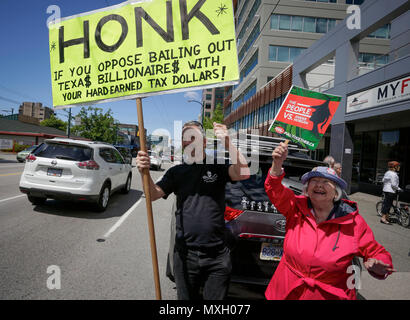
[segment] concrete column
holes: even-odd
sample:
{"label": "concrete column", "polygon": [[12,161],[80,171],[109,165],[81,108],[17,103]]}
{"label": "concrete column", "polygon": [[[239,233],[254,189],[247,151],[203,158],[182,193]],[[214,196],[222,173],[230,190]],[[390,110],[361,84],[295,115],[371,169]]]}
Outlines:
{"label": "concrete column", "polygon": [[350,80],[356,77],[358,69],[359,45],[359,40],[355,41],[346,41],[343,45],[336,49],[336,55],[335,60],[336,58],[335,75],[335,86]]}
{"label": "concrete column", "polygon": [[341,124],[332,125],[330,144],[330,155],[334,157],[336,162],[340,162],[342,165],[342,178],[347,182],[348,186],[346,191],[349,195],[352,174],[353,164],[353,148],[354,128],[354,124],[347,124],[343,123]]}

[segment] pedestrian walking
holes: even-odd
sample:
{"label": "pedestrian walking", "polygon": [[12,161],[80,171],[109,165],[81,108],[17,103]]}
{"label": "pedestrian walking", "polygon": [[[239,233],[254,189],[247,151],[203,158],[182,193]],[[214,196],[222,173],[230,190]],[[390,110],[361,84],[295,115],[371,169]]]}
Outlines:
{"label": "pedestrian walking", "polygon": [[[232,144],[225,125],[214,123],[214,132],[216,137],[222,141],[232,160],[233,164],[217,164],[215,159],[210,158],[205,154],[206,138],[201,124],[195,120],[184,124],[182,132],[183,163],[170,168],[156,185],[150,178],[150,188],[153,201],[162,197],[166,199],[171,193],[175,193],[177,202],[175,248],[173,258],[174,275],[178,300],[200,300],[200,288],[203,287],[203,299],[221,300],[225,298],[228,290],[231,270],[231,264],[230,251],[225,242],[225,224],[224,220],[225,202],[225,186],[227,182],[243,180],[249,178],[249,169],[245,158]],[[151,165],[147,153],[140,151],[137,158],[137,167],[140,172]]]}
{"label": "pedestrian walking", "polygon": [[370,274],[377,279],[384,279],[394,271],[391,256],[374,238],[373,232],[359,213],[357,203],[344,199],[340,199],[342,190],[346,188],[346,183],[343,179],[339,178],[333,169],[326,167],[317,167],[302,176],[302,182],[304,186],[304,195],[295,195],[292,190],[286,187],[281,183],[285,174],[282,165],[288,154],[288,146],[282,142],[273,152],[273,163],[265,182],[265,189],[271,201],[275,206],[286,218],[286,234],[284,242],[284,254],[266,290],[265,294],[267,299],[307,299],[311,300],[332,299],[356,299],[356,291],[350,286],[348,269],[351,265],[353,257],[358,256],[364,258],[364,265]]}
{"label": "pedestrian walking", "polygon": [[383,184],[383,189],[384,197],[381,210],[382,216],[380,222],[384,224],[391,224],[389,221],[389,212],[392,205],[397,192],[401,191],[401,188],[399,188],[399,178],[398,173],[400,169],[400,163],[396,161],[389,161],[388,164],[388,169],[384,175],[382,180]]}

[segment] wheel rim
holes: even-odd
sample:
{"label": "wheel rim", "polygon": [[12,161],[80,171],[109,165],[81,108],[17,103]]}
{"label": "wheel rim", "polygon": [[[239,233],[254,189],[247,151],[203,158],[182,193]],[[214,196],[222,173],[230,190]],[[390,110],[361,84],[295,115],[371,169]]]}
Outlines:
{"label": "wheel rim", "polygon": [[400,218],[400,222],[402,226],[407,227],[409,224],[409,218],[410,218],[408,213],[406,212],[402,212]]}
{"label": "wheel rim", "polygon": [[105,207],[107,206],[109,198],[109,191],[108,187],[106,187],[103,192],[102,202],[102,206]]}

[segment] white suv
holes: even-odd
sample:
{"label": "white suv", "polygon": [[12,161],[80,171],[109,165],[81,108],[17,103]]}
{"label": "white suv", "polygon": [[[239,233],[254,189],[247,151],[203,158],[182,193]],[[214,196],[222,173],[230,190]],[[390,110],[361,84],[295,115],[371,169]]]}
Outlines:
{"label": "white suv", "polygon": [[130,189],[132,176],[132,166],[126,163],[121,155],[114,146],[106,143],[58,138],[45,140],[34,152],[27,156],[24,170],[19,185],[20,191],[28,195],[28,200],[34,204],[43,204],[47,198],[85,202],[93,202],[98,211],[105,211],[111,195],[114,191],[120,190],[124,193],[128,193]]}

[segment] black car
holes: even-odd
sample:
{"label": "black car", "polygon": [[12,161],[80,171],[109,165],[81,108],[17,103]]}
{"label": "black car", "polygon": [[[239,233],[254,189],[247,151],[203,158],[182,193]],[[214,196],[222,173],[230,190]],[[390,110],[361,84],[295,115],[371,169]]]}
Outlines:
{"label": "black car", "polygon": [[[257,173],[252,175],[249,179],[233,183],[228,183],[225,190],[226,208],[225,212],[226,240],[231,250],[232,260],[232,274],[231,281],[239,283],[267,285],[273,274],[283,254],[283,244],[285,233],[286,219],[275,207],[270,201],[264,189],[264,183],[272,162],[272,151],[284,139],[248,135],[247,139],[256,139],[257,144],[250,147],[244,144],[244,141],[238,142],[234,140],[242,151],[247,150],[258,156]],[[300,181],[302,175],[317,166],[324,165],[322,162],[311,160],[306,150],[300,148],[296,145],[288,144],[289,154],[283,165],[285,170],[285,176],[282,183],[291,189],[297,194],[301,194],[303,185]],[[175,237],[175,215],[176,205],[175,201],[172,210],[171,235],[170,250],[168,255],[167,270],[167,276],[173,281],[172,261]]]}

